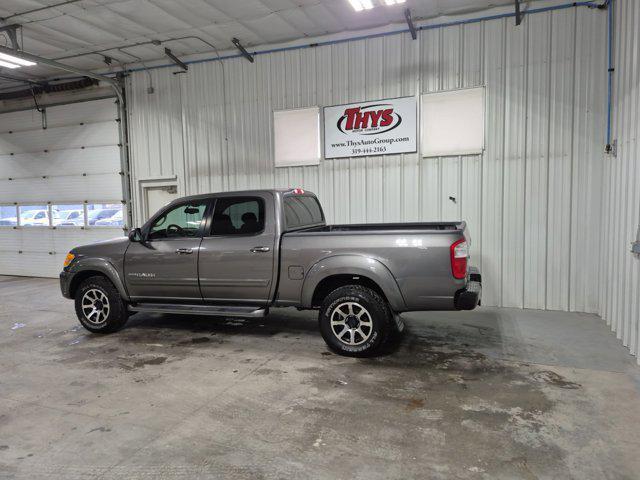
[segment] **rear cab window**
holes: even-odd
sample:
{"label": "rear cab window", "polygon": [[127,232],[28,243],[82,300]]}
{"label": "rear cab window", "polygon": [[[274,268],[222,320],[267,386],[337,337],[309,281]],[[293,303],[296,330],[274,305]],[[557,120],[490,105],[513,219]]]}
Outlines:
{"label": "rear cab window", "polygon": [[318,199],[314,196],[310,195],[292,194],[286,194],[283,199],[285,222],[285,231],[298,230],[318,225],[324,223],[324,215]]}

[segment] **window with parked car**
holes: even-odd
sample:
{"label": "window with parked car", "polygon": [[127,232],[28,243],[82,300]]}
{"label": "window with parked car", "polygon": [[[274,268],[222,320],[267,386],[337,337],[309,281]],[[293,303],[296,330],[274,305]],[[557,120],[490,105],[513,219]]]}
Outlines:
{"label": "window with parked car", "polygon": [[0,205],[0,227],[82,227],[92,226],[99,227],[124,227],[124,214],[122,202],[113,203],[99,203],[50,204],[39,205],[31,204],[9,205]]}

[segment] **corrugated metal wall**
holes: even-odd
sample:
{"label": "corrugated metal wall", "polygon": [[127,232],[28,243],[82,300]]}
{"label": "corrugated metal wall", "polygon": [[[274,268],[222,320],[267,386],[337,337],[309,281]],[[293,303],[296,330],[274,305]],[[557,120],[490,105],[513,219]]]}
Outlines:
{"label": "corrugated metal wall", "polygon": [[[420,31],[417,42],[404,34],[256,56],[255,64],[240,59],[191,65],[188,73],[175,75],[167,68],[150,72],[156,93],[147,95],[148,72],[135,73],[128,83],[133,181],[178,176],[180,194],[262,187],[301,186],[318,193],[330,222],[362,222],[466,219],[471,227],[473,262],[482,267],[484,278],[483,304],[595,312],[598,308],[598,265],[604,111],[606,84],[606,12],[580,7],[528,15],[520,28],[509,18]],[[420,153],[322,161],[319,166],[274,169],[272,135],[272,110],[318,106],[402,96],[486,84],[487,98],[487,148],[483,156],[421,158]],[[139,187],[133,184],[137,218],[142,217]]]}
{"label": "corrugated metal wall", "polygon": [[615,0],[614,5],[614,66],[612,136],[617,142],[617,156],[605,156],[603,174],[604,184],[601,271],[603,280],[600,286],[600,314],[634,355],[640,356],[639,336],[640,332],[640,259],[630,252],[630,243],[635,239],[640,223],[640,145],[638,137],[640,106],[640,59],[639,55],[640,35],[638,28],[640,21],[640,6],[636,0]]}

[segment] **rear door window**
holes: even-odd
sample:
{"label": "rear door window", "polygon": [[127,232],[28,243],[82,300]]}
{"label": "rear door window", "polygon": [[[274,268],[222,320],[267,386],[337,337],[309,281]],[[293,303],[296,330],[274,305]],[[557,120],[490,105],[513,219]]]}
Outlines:
{"label": "rear door window", "polygon": [[318,224],[324,222],[324,216],[318,200],[315,196],[292,195],[284,197],[284,209],[286,226],[286,230],[298,229]]}
{"label": "rear door window", "polygon": [[211,235],[217,236],[242,235],[254,235],[264,231],[265,211],[263,199],[251,197],[229,197],[229,198],[217,198],[212,221]]}

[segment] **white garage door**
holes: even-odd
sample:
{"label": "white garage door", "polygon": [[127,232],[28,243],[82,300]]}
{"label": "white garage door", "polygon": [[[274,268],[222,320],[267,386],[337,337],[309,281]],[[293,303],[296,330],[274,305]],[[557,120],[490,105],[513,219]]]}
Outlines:
{"label": "white garage door", "polygon": [[0,275],[57,276],[61,269],[66,253],[75,246],[123,235],[123,205],[117,107],[113,98],[46,108],[46,129],[41,114],[34,110],[0,114]]}

